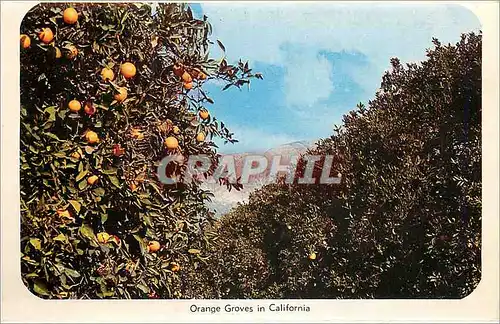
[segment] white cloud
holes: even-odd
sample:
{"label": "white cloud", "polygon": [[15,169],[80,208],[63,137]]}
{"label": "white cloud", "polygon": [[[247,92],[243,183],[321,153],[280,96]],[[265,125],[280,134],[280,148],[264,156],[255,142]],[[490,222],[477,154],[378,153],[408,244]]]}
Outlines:
{"label": "white cloud", "polygon": [[287,46],[294,48],[286,50],[287,56],[283,59],[286,64],[285,85],[285,89],[286,101],[289,106],[301,109],[310,109],[314,104],[323,99],[327,99],[333,90],[332,71],[332,65],[326,58],[319,56],[317,52],[308,48],[296,47],[292,46]]}
{"label": "white cloud", "polygon": [[214,27],[214,35],[224,41],[230,55],[236,57],[244,57],[273,64],[280,64],[284,56],[280,48],[284,44],[300,44],[311,47],[335,51],[346,50],[358,50],[370,56],[378,56],[397,55],[406,60],[411,60],[413,55],[421,59],[423,49],[430,46],[431,37],[435,36],[447,41],[458,39],[457,31],[467,31],[478,26],[473,17],[464,9],[460,10],[455,7],[435,4],[415,5],[380,4],[296,3],[291,2],[279,3],[212,3],[206,2],[201,5]]}

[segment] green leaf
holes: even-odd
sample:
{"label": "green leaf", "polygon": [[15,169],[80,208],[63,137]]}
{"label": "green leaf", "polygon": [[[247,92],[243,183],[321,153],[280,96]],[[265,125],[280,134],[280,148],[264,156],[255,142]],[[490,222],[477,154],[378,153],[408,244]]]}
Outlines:
{"label": "green leaf", "polygon": [[31,238],[29,242],[30,242],[30,243],[36,250],[40,250],[41,248],[41,240],[37,238]]}
{"label": "green leaf", "polygon": [[117,177],[112,175],[108,175],[109,178],[112,184],[118,188],[120,187],[120,183],[118,178]]}
{"label": "green leaf", "polygon": [[103,174],[110,175],[115,174],[117,173],[117,169],[115,168],[110,168],[112,169],[107,169],[102,171]]}
{"label": "green leaf", "polygon": [[146,251],[147,247],[143,239],[138,235],[137,234],[133,234],[133,237],[136,239],[140,246],[141,252],[143,255]]}
{"label": "green leaf", "polygon": [[189,248],[188,253],[193,254],[199,254],[201,251],[198,249],[190,249]]}
{"label": "green leaf", "polygon": [[74,200],[69,200],[70,203],[73,207],[77,213],[79,213],[81,208],[81,204],[78,201]]}
{"label": "green leaf", "polygon": [[108,217],[108,215],[106,214],[101,214],[101,223],[103,224],[107,221]]}
{"label": "green leaf", "polygon": [[44,112],[49,114],[49,118],[48,121],[51,122],[56,121],[56,116],[55,118],[56,111],[56,107],[54,106],[50,106],[45,109]]}
{"label": "green leaf", "polygon": [[60,234],[56,236],[53,240],[55,241],[59,241],[66,242],[68,241],[66,235],[62,233],[60,233]]}
{"label": "green leaf", "polygon": [[101,197],[105,195],[105,189],[101,187],[97,187],[99,188],[95,188],[93,191],[96,196],[100,196]]}
{"label": "green leaf", "polygon": [[146,286],[142,284],[138,284],[137,286],[143,293],[148,294],[150,292],[149,287]]}
{"label": "green leaf", "polygon": [[34,283],[34,289],[35,293],[36,293],[40,295],[48,296],[50,295],[46,286],[42,281],[38,280],[37,279]]}
{"label": "green leaf", "polygon": [[77,176],[75,180],[78,182],[79,181],[85,177],[88,173],[88,170],[84,170],[80,172]]}
{"label": "green leaf", "polygon": [[65,158],[66,156],[66,154],[62,152],[57,152],[53,154],[55,157],[61,158]]}
{"label": "green leaf", "polygon": [[75,270],[67,268],[66,269],[65,267],[64,272],[71,277],[76,278],[80,277],[81,275]]}
{"label": "green leaf", "polygon": [[46,135],[46,136],[58,141],[63,142],[65,141],[60,139],[56,136],[56,135],[49,132],[45,132],[42,134]]}
{"label": "green leaf", "polygon": [[87,181],[81,181],[78,185],[78,186],[80,190],[84,190],[87,186],[88,185]]}
{"label": "green leaf", "polygon": [[221,43],[218,39],[217,42],[219,46],[223,51],[224,53],[226,51],[225,47],[222,43],[222,41]]}
{"label": "green leaf", "polygon": [[79,231],[80,235],[94,243],[98,241],[97,240],[94,233],[93,229],[89,226],[85,224],[84,224],[80,227]]}

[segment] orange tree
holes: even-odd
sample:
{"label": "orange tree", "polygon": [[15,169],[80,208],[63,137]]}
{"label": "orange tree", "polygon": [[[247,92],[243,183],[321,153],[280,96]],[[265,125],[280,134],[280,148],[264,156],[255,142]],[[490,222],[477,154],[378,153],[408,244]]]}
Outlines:
{"label": "orange tree", "polygon": [[39,4],[28,12],[21,25],[21,141],[20,145],[21,209],[21,264],[23,281],[32,292],[44,298],[170,298],[195,297],[191,286],[196,285],[197,268],[205,264],[204,250],[213,238],[203,231],[214,219],[203,203],[211,194],[200,189],[198,182],[171,185],[161,184],[156,173],[161,159],[170,153],[183,157],[167,167],[168,177],[180,177],[186,167],[182,160],[193,154],[206,154],[217,162],[216,145],[210,140],[217,135],[232,143],[232,134],[215,118],[205,113],[206,106],[214,101],[201,89],[206,79],[222,79],[229,86],[240,87],[261,74],[253,74],[246,63],[228,64],[225,58],[218,60],[209,58],[211,27],[205,16],[202,20],[194,19],[191,10],[185,4],[159,4],[154,13],[148,4],[59,4]]}
{"label": "orange tree", "polygon": [[[342,127],[336,127],[333,136],[318,142],[311,155],[330,155],[334,156],[333,175],[338,171],[342,174],[342,184],[272,184],[264,187],[251,195],[248,203],[239,206],[220,219],[216,232],[220,234],[212,251],[217,257],[210,258],[213,265],[204,277],[216,279],[211,283],[218,287],[213,293],[216,297],[235,298],[461,298],[471,293],[481,278],[481,52],[482,35],[473,33],[462,36],[456,45],[443,45],[434,39],[435,48],[427,52],[427,59],[420,64],[403,65],[397,58],[391,59],[392,69],[384,74],[379,91],[367,106],[361,104],[344,116]],[[299,177],[303,172],[303,163],[299,161]]]}

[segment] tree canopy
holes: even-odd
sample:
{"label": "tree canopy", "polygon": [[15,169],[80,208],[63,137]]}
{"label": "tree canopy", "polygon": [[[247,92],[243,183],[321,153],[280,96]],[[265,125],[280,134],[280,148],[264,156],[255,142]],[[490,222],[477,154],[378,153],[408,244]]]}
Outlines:
{"label": "tree canopy", "polygon": [[[361,104],[343,117],[343,123],[330,138],[322,140],[308,154],[334,157],[333,172],[341,172],[341,185],[311,184],[271,184],[253,193],[248,203],[241,205],[220,220],[218,245],[214,250],[214,272],[222,273],[215,294],[227,298],[460,298],[470,294],[481,280],[481,34],[464,34],[456,45],[443,45],[434,38],[434,49],[428,50],[426,61],[404,65],[396,58],[391,60],[392,69],[383,76],[380,89],[367,106]],[[305,165],[299,163],[299,175]]]}

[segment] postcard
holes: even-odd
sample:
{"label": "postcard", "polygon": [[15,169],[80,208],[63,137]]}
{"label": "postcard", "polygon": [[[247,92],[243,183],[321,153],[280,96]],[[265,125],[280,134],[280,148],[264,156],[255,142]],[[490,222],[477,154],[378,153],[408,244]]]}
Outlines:
{"label": "postcard", "polygon": [[489,321],[498,320],[498,195],[498,124],[498,29],[498,3],[328,2],[42,2],[2,4],[2,54],[9,53],[2,61],[2,235],[2,253],[8,249],[9,257],[2,256],[2,297],[7,321],[40,322],[222,322]]}

